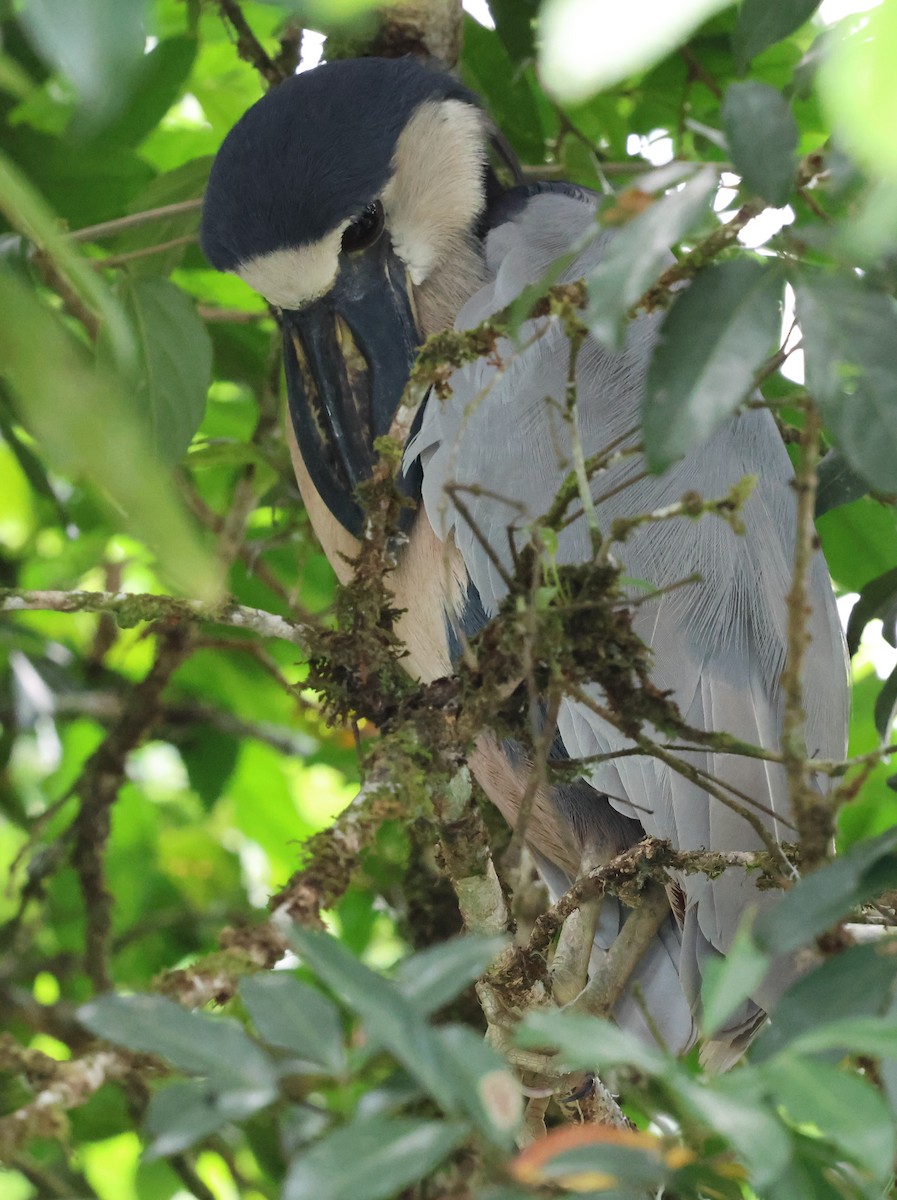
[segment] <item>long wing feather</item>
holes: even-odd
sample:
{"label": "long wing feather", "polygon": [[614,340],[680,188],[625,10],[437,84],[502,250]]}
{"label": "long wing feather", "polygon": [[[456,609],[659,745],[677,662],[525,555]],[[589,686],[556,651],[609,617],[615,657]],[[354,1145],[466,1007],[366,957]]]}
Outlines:
{"label": "long wing feather", "polygon": [[[670,691],[688,722],[701,729],[722,730],[771,750],[778,749],[782,718],[781,675],[786,653],[786,604],[794,542],[794,497],[790,461],[769,412],[754,409],[732,420],[661,476],[640,477],[644,465],[638,456],[622,459],[592,482],[600,527],[607,530],[615,518],[654,511],[695,490],[708,499],[721,497],[746,474],[758,477],[755,490],[745,505],[743,537],[715,517],[643,524],[615,551],[627,576],[664,588],[696,572],[702,581],[639,604],[634,626],[653,650],[653,681]],[[453,537],[488,615],[494,614],[506,590],[500,572],[482,545],[510,569],[509,528],[520,531],[547,511],[572,462],[571,438],[563,409],[569,361],[569,341],[553,318],[524,324],[516,347],[505,341],[499,346],[500,365],[479,361],[453,373],[450,398],[429,404],[407,458],[419,457],[424,467],[423,503],[439,538]],[[590,770],[588,780],[619,812],[639,820],[649,834],[670,839],[678,848],[751,849],[763,844],[748,820],[654,758],[620,757]],[[595,213],[588,198],[546,194],[533,197],[514,218],[493,231],[486,242],[490,281],[460,312],[455,326],[468,329],[505,306],[591,227]],[[632,324],[624,351],[612,355],[588,338],[579,355],[577,370],[578,429],[584,454],[589,457],[635,429],[657,322],[645,316]],[[815,556],[809,578],[811,650],[804,673],[809,754],[834,759],[845,753],[847,717],[846,656],[830,583],[821,555]],[[687,914],[682,982],[694,1002],[705,955],[727,950],[746,905],[764,901],[743,873],[729,871],[712,883],[702,876],[683,877]],[[690,764],[738,790],[741,803],[778,839],[788,836],[790,816],[787,787],[782,767],[755,759],[701,751],[682,755]],[[560,710],[559,731],[570,757],[586,757],[627,748],[626,738],[589,708],[567,699]],[[584,562],[591,553],[587,527],[581,518],[559,534],[558,561]],[[595,239],[565,276],[579,279],[599,260],[607,235]],[[463,518],[446,485],[459,489],[473,525]],[[757,1016],[746,1009],[742,1028]]]}

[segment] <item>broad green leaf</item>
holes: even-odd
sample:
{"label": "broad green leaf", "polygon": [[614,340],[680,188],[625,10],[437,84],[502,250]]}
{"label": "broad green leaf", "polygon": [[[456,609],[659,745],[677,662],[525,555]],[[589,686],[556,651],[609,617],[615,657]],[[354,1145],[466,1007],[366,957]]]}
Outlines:
{"label": "broad green leaf", "polygon": [[538,12],[538,0],[490,0],[489,8],[496,25],[496,31],[511,56],[518,62],[528,59],[535,53],[535,28]]}
{"label": "broad green leaf", "polygon": [[[128,206],[129,213],[141,213],[202,198],[212,160],[209,156],[195,159],[157,177],[136,196]],[[200,219],[199,203],[193,208],[149,221],[124,232],[108,245],[113,256],[159,246],[198,234]],[[182,263],[189,244],[182,243],[129,261],[126,267],[130,276],[167,275]]]}
{"label": "broad green leaf", "polygon": [[744,1001],[748,999],[763,980],[771,965],[771,959],[755,943],[751,935],[749,925],[741,924],[726,955],[709,959],[705,964],[701,993],[703,1033],[709,1037],[720,1030],[727,1020]]}
{"label": "broad green leaf", "polygon": [[0,307],[5,315],[0,327],[0,354],[22,423],[37,439],[53,467],[64,474],[93,481],[127,516],[129,533],[144,540],[158,556],[162,569],[180,588],[198,599],[211,599],[218,595],[219,573],[177,499],[169,475],[149,453],[147,428],[120,380],[111,372],[98,368],[58,317],[39,302],[31,290],[6,272],[0,271]]}
{"label": "broad green leaf", "polygon": [[335,1007],[323,994],[283,970],[248,977],[240,982],[240,995],[259,1034],[268,1043],[288,1049],[300,1058],[317,1064],[337,1074],[344,1066],[343,1035],[338,1012]]}
{"label": "broad green leaf", "polygon": [[283,1187],[282,1200],[385,1200],[427,1175],[450,1153],[460,1145],[467,1135],[467,1127],[456,1122],[429,1121],[379,1116],[354,1121],[308,1149],[302,1148],[291,1163]]}
{"label": "broad green leaf", "polygon": [[811,1123],[854,1161],[883,1183],[890,1176],[897,1144],[893,1115],[884,1099],[869,1083],[850,1070],[841,1070],[829,1064],[791,1055],[782,1055],[762,1069],[763,1078],[771,1088],[776,1104],[784,1106],[790,1120],[798,1124]]}
{"label": "broad green leaf", "polygon": [[750,1049],[751,1062],[762,1062],[788,1047],[796,1037],[844,1017],[880,1015],[887,1010],[897,977],[897,960],[885,945],[862,945],[850,947],[825,960],[813,970],[799,978],[778,1000],[772,1021],[764,1027]]}
{"label": "broad green leaf", "polygon": [[789,1048],[789,1054],[812,1054],[832,1050],[848,1053],[893,1059],[897,1058],[897,1020],[893,1016],[889,1018],[869,1017],[846,1017],[808,1030],[794,1039]]}
{"label": "broad green leaf", "polygon": [[891,829],[877,838],[856,844],[847,853],[802,879],[775,904],[761,913],[754,926],[754,936],[760,946],[771,953],[786,954],[806,945],[853,909],[891,887],[897,886],[897,829]]}
{"label": "broad green leaf", "polygon": [[87,110],[95,119],[103,121],[120,111],[143,59],[146,33],[147,0],[42,0],[25,0],[20,18],[38,50],[48,63],[67,78]]}
{"label": "broad green leaf", "polygon": [[136,380],[135,403],[144,412],[151,431],[151,450],[165,464],[175,464],[185,452],[202,419],[211,375],[212,354],[209,336],[191,300],[176,286],[166,280],[153,278],[128,281],[123,284],[123,299],[134,326],[140,351],[140,372]]}
{"label": "broad green leaf", "polygon": [[699,1118],[728,1142],[749,1169],[752,1185],[760,1190],[777,1176],[788,1160],[790,1153],[789,1137],[781,1123],[763,1104],[754,1081],[745,1069],[720,1078],[709,1087],[681,1076],[676,1083],[676,1098],[687,1112]]}
{"label": "broad green leaf", "polygon": [[660,471],[706,439],[751,393],[756,373],[776,347],[780,329],[783,277],[778,269],[747,259],[737,259],[702,271],[677,299],[664,319],[649,370],[643,410],[643,426],[647,460],[652,470]]}
{"label": "broad green leaf", "polygon": [[557,1010],[529,1013],[515,1032],[515,1041],[521,1046],[533,1048],[552,1047],[569,1066],[600,1070],[615,1067],[631,1066],[648,1075],[661,1078],[671,1076],[678,1071],[675,1062],[659,1051],[644,1044],[641,1040],[607,1021]]}
{"label": "broad green leaf", "polygon": [[395,981],[405,998],[423,1015],[430,1016],[452,1000],[471,983],[478,979],[506,945],[506,939],[468,935],[428,948],[401,962],[396,972]]}
{"label": "broad green leaf", "polygon": [[456,1087],[459,1103],[478,1129],[494,1143],[507,1149],[513,1148],[523,1111],[521,1085],[504,1060],[484,1039],[481,1034],[465,1026],[449,1025],[437,1030],[444,1048],[449,1075]]}
{"label": "broad green leaf", "polygon": [[103,140],[115,141],[136,147],[156,127],[176,101],[195,61],[197,48],[196,39],[187,37],[172,37],[159,42],[141,61],[131,95],[124,109],[112,125],[102,131]]}
{"label": "broad green leaf", "polygon": [[780,207],[785,204],[791,191],[796,167],[796,155],[799,133],[797,124],[788,103],[778,90],[765,84],[751,81],[731,84],[727,90],[722,108],[724,126],[734,166],[749,192],[755,193],[774,206]]}
{"label": "broad green leaf", "polygon": [[816,523],[830,571],[842,590],[860,592],[873,578],[888,571],[897,561],[897,511],[867,496],[825,513]]}
{"label": "broad green leaf", "polygon": [[82,1005],[78,1010],[78,1020],[92,1032],[108,1041],[124,1045],[129,1049],[160,1055],[184,1071],[206,1077],[215,1090],[242,1093],[254,1109],[269,1102],[277,1095],[274,1063],[247,1035],[240,1024],[231,1018],[213,1018],[201,1013],[188,1011],[165,997],[154,995],[125,996],[108,994]]}
{"label": "broad green leaf", "polygon": [[893,122],[897,107],[897,72],[893,69],[897,56],[897,6],[887,1],[858,20],[855,16],[844,21],[832,40],[818,75],[819,92],[835,131],[846,147],[874,177],[897,178],[897,145],[893,136]]}
{"label": "broad green leaf", "polygon": [[678,0],[674,5],[665,0],[633,0],[623,7],[615,0],[547,0],[540,12],[541,31],[540,74],[548,90],[562,100],[577,101],[608,87],[651,64],[679,46],[697,26],[728,4],[730,0]]}
{"label": "broad green leaf", "polygon": [[867,483],[862,476],[851,468],[840,451],[833,449],[828,452],[820,463],[817,471],[816,518],[820,517],[831,510],[850,503],[866,495],[869,489]]}
{"label": "broad green leaf", "polygon": [[227,1113],[221,1111],[216,1102],[217,1096],[205,1080],[188,1080],[170,1083],[153,1093],[145,1120],[145,1132],[152,1139],[145,1153],[149,1160],[179,1153],[215,1131],[232,1119]]}
{"label": "broad green leaf", "polygon": [[649,1134],[633,1131],[620,1134],[625,1140],[621,1145],[603,1129],[594,1130],[594,1140],[590,1139],[587,1129],[582,1130],[581,1145],[559,1148],[558,1152],[538,1165],[538,1182],[561,1188],[569,1195],[568,1188],[575,1194],[589,1189],[590,1194],[608,1193],[623,1200],[634,1200],[643,1196],[661,1195],[670,1172],[660,1155],[664,1145],[659,1139]]}
{"label": "broad green leaf", "polygon": [[885,491],[897,491],[897,312],[892,297],[871,289],[849,272],[831,276],[804,271],[795,282],[796,314],[802,333],[808,387],[821,408],[825,420],[849,464],[875,488]]}
{"label": "broad green leaf", "polygon": [[853,655],[858,650],[863,631],[870,620],[879,619],[883,621],[883,635],[892,646],[897,645],[897,566],[869,582],[863,589],[851,612],[846,631],[846,636],[849,653]]}
{"label": "broad green leaf", "polygon": [[627,224],[609,240],[598,266],[586,278],[589,297],[586,320],[592,335],[611,349],[619,348],[622,342],[625,315],[656,280],[657,276],[673,262],[670,248],[699,223],[709,210],[710,199],[717,187],[716,171],[701,170],[679,190],[663,196]]}
{"label": "broad green leaf", "polygon": [[744,68],[751,59],[773,44],[785,38],[808,20],[818,7],[820,0],[743,0],[732,37],[733,49],[740,68]]}
{"label": "broad green leaf", "polygon": [[290,936],[295,949],[320,978],[339,995],[349,1008],[357,1014],[373,1038],[395,1056],[446,1112],[454,1113],[458,1107],[455,1091],[447,1077],[444,1049],[438,1037],[414,1006],[403,996],[397,987],[363,965],[333,937],[295,927]]}

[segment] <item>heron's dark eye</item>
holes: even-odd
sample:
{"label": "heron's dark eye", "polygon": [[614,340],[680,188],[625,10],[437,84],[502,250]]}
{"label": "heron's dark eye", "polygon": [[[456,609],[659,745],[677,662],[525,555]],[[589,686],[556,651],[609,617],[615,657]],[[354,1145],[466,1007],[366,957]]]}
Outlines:
{"label": "heron's dark eye", "polygon": [[362,250],[373,244],[381,234],[384,224],[384,214],[382,204],[378,199],[366,207],[358,218],[350,224],[344,232],[342,238],[342,251],[349,253]]}

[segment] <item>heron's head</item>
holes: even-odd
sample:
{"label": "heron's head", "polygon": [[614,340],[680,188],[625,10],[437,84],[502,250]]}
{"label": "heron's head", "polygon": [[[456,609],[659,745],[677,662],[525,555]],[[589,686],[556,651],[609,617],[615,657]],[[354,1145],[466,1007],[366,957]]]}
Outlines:
{"label": "heron's head", "polygon": [[477,282],[480,258],[476,228],[486,202],[488,122],[474,97],[449,76],[408,59],[363,59],[327,64],[289,79],[250,108],[226,138],[213,165],[204,202],[201,245],[214,267],[239,275],[279,310],[284,336],[285,366],[291,417],[302,457],[319,495],[342,526],[357,537],[363,517],[354,493],[374,464],[373,441],[390,430],[417,346],[433,327],[448,323]]}

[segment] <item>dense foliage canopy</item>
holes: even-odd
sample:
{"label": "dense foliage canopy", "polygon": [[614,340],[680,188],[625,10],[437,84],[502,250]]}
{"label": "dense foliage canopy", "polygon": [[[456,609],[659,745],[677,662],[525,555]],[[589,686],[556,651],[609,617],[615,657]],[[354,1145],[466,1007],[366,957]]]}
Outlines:
{"label": "dense foliage canopy", "polygon": [[[303,62],[325,55],[431,49],[451,58],[461,14],[451,2],[380,12],[364,0],[0,0],[0,804],[0,1010],[0,1189],[7,1198],[86,1196],[109,1200],[523,1196],[553,1180],[562,1191],[690,1197],[877,1197],[889,1192],[897,1139],[897,957],[838,923],[862,917],[887,938],[897,880],[897,805],[886,748],[897,696],[897,141],[897,6],[890,0],[860,16],[833,0],[683,0],[621,4],[574,0],[492,0],[464,18],[459,75],[483,100],[532,177],[571,179],[602,193],[601,220],[620,232],[587,289],[548,300],[611,347],[634,311],[668,309],[642,417],[647,458],[659,470],[760,391],[778,417],[840,596],[856,599],[847,633],[855,670],[849,770],[836,770],[834,802],[815,832],[798,822],[804,874],[771,920],[744,934],[705,992],[705,1030],[718,1028],[775,954],[813,945],[823,952],[739,1067],[721,1078],[638,1044],[603,1021],[538,1009],[528,968],[543,958],[557,925],[533,923],[543,902],[496,817],[444,782],[453,747],[427,748],[441,700],[401,684],[377,586],[340,594],[300,504],[282,432],[279,333],[266,305],[238,279],[212,272],[197,246],[200,198],[216,147],[244,109]],[[576,1102],[549,1115],[550,1136],[516,1152],[524,1098],[508,1062],[532,1068],[547,1045],[573,1082],[596,1068],[620,1096],[632,1127],[579,1123]],[[486,855],[487,835],[530,955],[505,950],[478,988],[480,1000],[536,1010],[490,1039],[472,986],[508,944],[499,919],[465,938],[450,881]],[[605,886],[641,886],[650,872],[636,863]],[[322,833],[364,784],[362,799],[330,834]],[[531,294],[508,319],[518,323],[540,298]],[[269,924],[270,907],[296,920]]]}

